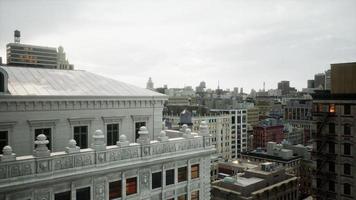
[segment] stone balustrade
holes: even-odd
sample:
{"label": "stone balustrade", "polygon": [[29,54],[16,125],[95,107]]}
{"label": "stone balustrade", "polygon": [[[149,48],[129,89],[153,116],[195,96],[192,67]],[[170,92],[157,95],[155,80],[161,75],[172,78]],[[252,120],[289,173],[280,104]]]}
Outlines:
{"label": "stone balustrade", "polygon": [[106,146],[104,135],[101,130],[97,130],[93,135],[93,143],[89,149],[81,149],[76,145],[76,141],[72,139],[63,152],[50,152],[47,147],[48,141],[45,135],[39,135],[35,141],[36,147],[33,155],[16,157],[16,154],[12,152],[12,148],[9,146],[4,147],[3,152],[0,156],[0,189],[2,184],[7,185],[13,181],[25,180],[29,178],[44,177],[51,175],[70,173],[80,170],[87,169],[85,170],[96,169],[105,166],[113,166],[121,164],[129,163],[141,160],[147,160],[166,155],[178,155],[182,153],[214,148],[211,141],[211,137],[207,132],[206,124],[203,123],[199,134],[193,133],[188,129],[183,135],[183,137],[168,138],[164,130],[160,133],[157,140],[150,140],[146,127],[141,127],[139,134],[138,143],[129,143],[125,135],[121,135],[117,145],[110,146]]}

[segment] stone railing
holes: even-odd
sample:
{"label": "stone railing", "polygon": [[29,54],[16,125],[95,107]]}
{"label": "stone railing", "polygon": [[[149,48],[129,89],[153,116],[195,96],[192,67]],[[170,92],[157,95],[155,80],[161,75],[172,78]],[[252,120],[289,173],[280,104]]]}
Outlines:
{"label": "stone railing", "polygon": [[182,133],[182,137],[168,138],[164,129],[159,135],[158,140],[150,140],[146,127],[140,127],[139,136],[137,143],[129,143],[125,135],[121,135],[116,145],[106,147],[104,135],[101,130],[97,130],[93,136],[93,143],[90,149],[81,149],[76,145],[76,141],[72,139],[64,151],[51,153],[47,147],[48,141],[45,135],[40,134],[35,142],[36,146],[33,155],[16,157],[16,154],[12,152],[11,146],[5,146],[2,155],[0,155],[0,189],[2,183],[7,184],[13,180],[19,180],[19,178],[40,177],[51,175],[61,174],[67,172],[74,172],[78,170],[94,168],[109,165],[122,164],[164,156],[166,154],[172,156],[194,151],[214,148],[211,142],[211,137],[208,133],[208,128],[205,122],[202,122],[199,133],[191,133],[190,129],[185,129],[185,133]]}

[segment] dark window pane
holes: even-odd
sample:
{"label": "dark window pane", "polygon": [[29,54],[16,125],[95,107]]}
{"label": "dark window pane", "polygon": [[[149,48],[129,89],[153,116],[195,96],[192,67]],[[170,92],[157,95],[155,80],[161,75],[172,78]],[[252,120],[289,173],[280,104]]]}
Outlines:
{"label": "dark window pane", "polygon": [[344,135],[351,135],[351,126],[349,124],[345,124],[344,127]]}
{"label": "dark window pane", "polygon": [[191,177],[192,179],[199,178],[199,164],[194,164],[196,165],[192,165],[191,168]]}
{"label": "dark window pane", "polygon": [[116,145],[117,140],[118,142],[119,133],[118,124],[108,124],[107,127],[107,145]]}
{"label": "dark window pane", "polygon": [[351,185],[347,183],[344,183],[344,194],[349,195],[351,195]]}
{"label": "dark window pane", "polygon": [[344,143],[344,154],[347,155],[351,155],[351,145],[348,143]]}
{"label": "dark window pane", "polygon": [[335,172],[335,163],[331,161],[329,163],[329,172]]}
{"label": "dark window pane", "polygon": [[174,184],[174,169],[170,169],[172,170],[167,170],[166,173],[166,185],[169,185]]}
{"label": "dark window pane", "polygon": [[136,194],[137,192],[137,178],[136,177],[132,178],[126,179],[126,195]]}
{"label": "dark window pane", "polygon": [[88,148],[88,127],[86,126],[77,126],[75,127],[74,128],[74,139],[76,140],[77,144],[81,149]]}
{"label": "dark window pane", "polygon": [[152,173],[152,189],[158,188],[162,187],[162,172],[155,172],[157,173]]}
{"label": "dark window pane", "polygon": [[71,200],[71,191],[65,191],[67,192],[63,192],[55,194],[55,200]]}
{"label": "dark window pane", "polygon": [[8,145],[8,131],[0,131],[0,150],[2,153],[2,149],[6,146]]}
{"label": "dark window pane", "polygon": [[90,192],[90,187],[86,187],[88,188],[84,188],[78,189],[76,191],[76,200],[89,200],[91,199]]}
{"label": "dark window pane", "polygon": [[344,174],[349,175],[351,175],[351,165],[347,163],[345,163],[344,166]]}
{"label": "dark window pane", "polygon": [[187,195],[185,194],[183,195],[178,196],[178,200],[187,200]]}
{"label": "dark window pane", "polygon": [[195,191],[191,193],[191,200],[199,200],[199,191]]}
{"label": "dark window pane", "polygon": [[335,124],[333,123],[329,123],[329,134],[334,134],[335,132]]}
{"label": "dark window pane", "polygon": [[351,105],[347,104],[345,105],[344,106],[344,114],[347,115],[351,114]]}
{"label": "dark window pane", "polygon": [[122,195],[122,184],[121,180],[117,181],[111,182],[109,184],[109,200],[117,198],[120,198]]}
{"label": "dark window pane", "polygon": [[182,168],[178,168],[178,182],[182,182],[187,180],[187,167],[180,167]]}
{"label": "dark window pane", "polygon": [[333,181],[329,181],[329,191],[335,191],[335,182]]}

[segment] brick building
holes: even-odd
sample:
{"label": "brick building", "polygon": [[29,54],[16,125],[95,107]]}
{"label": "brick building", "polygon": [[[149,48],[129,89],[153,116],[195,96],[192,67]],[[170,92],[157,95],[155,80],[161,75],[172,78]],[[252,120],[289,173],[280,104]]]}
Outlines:
{"label": "brick building", "polygon": [[260,147],[261,148],[266,148],[268,142],[272,141],[277,143],[281,143],[284,138],[284,134],[283,130],[284,126],[280,122],[279,120],[271,119],[267,119],[262,121],[261,121],[259,125],[255,126],[253,129],[253,147],[256,148]]}

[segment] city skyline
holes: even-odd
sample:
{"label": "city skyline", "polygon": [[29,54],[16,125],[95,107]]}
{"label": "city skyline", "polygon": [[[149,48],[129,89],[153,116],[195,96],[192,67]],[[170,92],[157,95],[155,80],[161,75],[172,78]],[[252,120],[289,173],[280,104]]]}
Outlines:
{"label": "city skyline", "polygon": [[142,87],[146,85],[148,77],[152,77],[156,88],[167,84],[170,88],[188,85],[195,87],[202,81],[207,82],[207,88],[216,88],[219,80],[221,88],[243,87],[247,94],[253,88],[257,90],[263,88],[263,82],[266,82],[266,89],[277,88],[277,81],[288,80],[299,90],[306,87],[307,80],[313,78],[314,74],[327,70],[331,63],[352,62],[356,51],[356,26],[356,15],[353,11],[356,1],[312,1],[275,1],[271,2],[255,1],[244,2],[240,1],[164,1],[144,2],[106,1],[106,3],[58,1],[12,1],[0,0],[0,56],[6,61],[6,44],[13,41],[13,32],[16,28],[22,32],[21,43],[57,47],[61,44],[67,53],[68,59],[80,70],[90,71]]}

